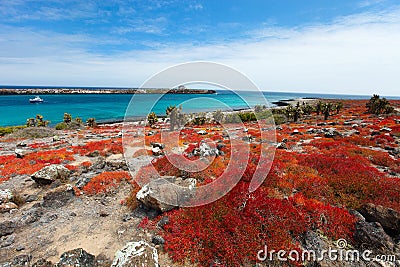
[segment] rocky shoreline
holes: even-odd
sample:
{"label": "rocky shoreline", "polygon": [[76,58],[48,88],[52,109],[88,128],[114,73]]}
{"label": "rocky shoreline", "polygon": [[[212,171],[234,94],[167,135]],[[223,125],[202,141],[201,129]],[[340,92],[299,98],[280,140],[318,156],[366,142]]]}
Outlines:
{"label": "rocky shoreline", "polygon": [[286,107],[290,105],[294,106],[298,103],[302,104],[303,102],[306,103],[310,103],[314,102],[319,99],[317,98],[299,98],[295,99],[284,99],[273,102],[271,103],[277,106],[275,107]]}

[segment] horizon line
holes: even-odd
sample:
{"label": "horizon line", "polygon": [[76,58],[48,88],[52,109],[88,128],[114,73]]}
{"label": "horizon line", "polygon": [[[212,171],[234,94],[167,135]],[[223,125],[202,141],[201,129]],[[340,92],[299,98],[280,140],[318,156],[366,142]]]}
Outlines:
{"label": "horizon line", "polygon": [[[19,89],[17,88],[26,89],[57,89],[55,88],[63,89],[61,88],[70,89],[140,89],[168,89],[167,87],[151,88],[132,87],[122,86],[110,87],[112,86],[86,86],[54,85],[0,85],[0,89]],[[310,94],[327,95],[360,96],[371,96],[378,93],[368,94],[369,93],[363,94],[352,94],[334,93],[330,93],[322,92],[324,93],[301,91],[276,91],[266,90],[260,89],[261,92],[278,93],[284,93]],[[241,89],[231,90],[220,88],[187,88],[186,89],[201,90],[205,90],[228,91],[244,91],[251,92],[255,90],[251,90]],[[383,97],[400,97],[400,95],[383,95],[377,94]],[[171,90],[177,89],[179,88],[171,88]]]}

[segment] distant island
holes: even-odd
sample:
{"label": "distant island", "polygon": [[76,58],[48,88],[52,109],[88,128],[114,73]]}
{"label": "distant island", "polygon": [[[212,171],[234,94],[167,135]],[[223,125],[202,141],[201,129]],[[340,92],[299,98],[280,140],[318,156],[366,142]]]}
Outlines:
{"label": "distant island", "polygon": [[0,95],[38,95],[61,94],[214,94],[217,92],[215,90],[205,89],[196,89],[180,88],[176,89],[160,88],[51,88],[47,88],[41,87],[39,88],[0,88]]}

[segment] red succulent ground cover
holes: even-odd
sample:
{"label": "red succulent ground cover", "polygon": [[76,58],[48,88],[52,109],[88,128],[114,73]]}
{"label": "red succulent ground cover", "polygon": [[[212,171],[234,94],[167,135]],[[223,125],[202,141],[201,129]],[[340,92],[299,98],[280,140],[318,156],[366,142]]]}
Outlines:
{"label": "red succulent ground cover", "polygon": [[302,194],[297,194],[287,199],[270,197],[269,188],[263,187],[251,194],[247,193],[247,183],[241,181],[232,191],[221,199],[209,205],[172,211],[168,215],[171,221],[165,227],[164,237],[166,241],[165,249],[175,261],[182,262],[187,259],[202,266],[209,266],[213,262],[220,262],[222,266],[243,266],[244,263],[257,261],[256,251],[266,245],[271,249],[301,250],[299,244],[301,235],[310,229],[320,229],[327,236],[334,239],[339,238],[347,238],[351,240],[355,219],[346,210],[324,204],[318,201],[305,198]]}
{"label": "red succulent ground cover", "polygon": [[108,154],[114,154],[123,153],[122,140],[121,138],[115,138],[113,139],[109,139],[97,141],[93,141],[89,142],[82,146],[76,146],[72,147],[73,150],[75,154],[86,155],[87,155],[95,151],[99,151],[100,155],[104,156]]}
{"label": "red succulent ground cover", "polygon": [[128,181],[130,180],[130,176],[129,172],[125,171],[116,171],[112,172],[104,172],[98,175],[91,179],[89,183],[83,187],[83,191],[90,195],[102,193],[105,193],[110,190],[116,187],[123,181]]}
{"label": "red succulent ground cover", "polygon": [[[300,237],[310,230],[318,231],[333,241],[343,237],[351,243],[356,218],[349,213],[349,209],[357,209],[367,203],[382,205],[400,211],[400,160],[390,155],[384,148],[388,146],[399,147],[395,140],[399,133],[398,116],[386,116],[380,117],[366,114],[365,101],[344,101],[345,107],[341,113],[331,116],[324,126],[317,126],[323,120],[322,116],[309,117],[300,122],[282,125],[282,130],[277,132],[277,142],[285,139],[288,150],[277,150],[271,170],[260,188],[251,194],[248,193],[249,182],[259,159],[260,145],[256,142],[261,139],[259,129],[249,129],[248,134],[254,137],[255,143],[250,144],[251,155],[242,179],[236,187],[222,198],[208,205],[190,208],[181,208],[168,212],[169,222],[161,233],[166,240],[165,249],[174,261],[183,263],[188,260],[201,266],[242,266],[247,263],[256,263],[256,252],[267,244],[270,249],[301,250]],[[226,149],[225,157],[216,157],[207,169],[198,173],[185,174],[196,179],[200,184],[212,182],[219,175],[229,161],[230,151]],[[211,138],[211,134],[199,136],[194,129],[181,132],[182,143],[188,143],[184,153],[188,154],[196,148],[202,139]],[[183,175],[164,156],[152,162],[156,170],[163,175]],[[342,134],[356,129],[357,133],[328,138],[321,134],[314,134],[306,131],[312,129],[334,128]],[[375,131],[379,132],[382,127],[388,127],[393,130],[389,133],[370,134]],[[363,120],[365,126],[344,122],[352,120]],[[158,218],[151,222],[147,219],[142,225],[154,225]],[[143,178],[149,171],[145,171],[138,174]],[[153,141],[157,140],[158,136],[148,137]],[[230,142],[225,140],[224,144],[229,148]],[[399,106],[400,101],[393,101],[395,106]],[[300,134],[293,134],[294,129],[298,130]],[[246,125],[251,128],[251,124]]]}
{"label": "red succulent ground cover", "polygon": [[44,151],[39,151],[28,154],[22,158],[18,158],[13,155],[0,156],[0,182],[10,179],[13,175],[21,175],[25,174],[30,175],[37,171],[41,169],[45,166],[51,164],[59,164],[68,162],[74,160],[73,152],[69,151],[65,148],[61,149]]}

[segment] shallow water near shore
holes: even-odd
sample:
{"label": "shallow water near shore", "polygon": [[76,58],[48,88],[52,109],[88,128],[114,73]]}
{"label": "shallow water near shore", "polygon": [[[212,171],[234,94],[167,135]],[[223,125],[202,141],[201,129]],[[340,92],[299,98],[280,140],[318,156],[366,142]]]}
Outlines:
{"label": "shallow water near shore", "polygon": [[[44,103],[32,104],[28,100],[34,96],[29,95],[6,95],[0,96],[0,126],[22,125],[25,124],[27,118],[34,117],[38,114],[43,115],[45,119],[51,121],[50,125],[54,125],[62,121],[64,112],[70,113],[74,117],[79,117],[85,120],[93,116],[98,122],[105,122],[120,121],[124,119],[126,109],[131,99],[132,95],[126,94],[77,94],[75,95],[43,95]],[[219,90],[217,94],[198,95],[196,94],[169,94],[163,95],[158,103],[154,106],[153,111],[159,115],[165,115],[165,110],[167,106],[180,104],[191,99],[197,98],[182,105],[184,112],[191,112],[210,111],[220,109],[226,109],[226,105],[233,109],[242,109],[251,107],[264,102],[259,100],[259,95],[254,92],[240,92],[240,94],[246,97],[249,103],[246,103],[237,95],[231,91]],[[266,100],[270,103],[284,99],[307,98],[352,99],[369,99],[370,96],[351,95],[319,94],[297,93],[267,92],[263,92]],[[154,95],[140,94],[142,95],[135,95],[135,115],[146,117],[145,111],[145,107],[149,105],[154,97]],[[215,99],[219,101],[210,101],[209,98]],[[399,97],[393,97],[393,99],[400,99]]]}

